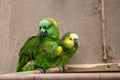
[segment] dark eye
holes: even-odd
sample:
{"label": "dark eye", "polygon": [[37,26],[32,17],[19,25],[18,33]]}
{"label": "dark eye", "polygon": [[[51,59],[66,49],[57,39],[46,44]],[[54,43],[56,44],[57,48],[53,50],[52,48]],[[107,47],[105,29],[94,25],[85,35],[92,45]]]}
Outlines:
{"label": "dark eye", "polygon": [[52,26],[50,25],[47,27],[50,28]]}
{"label": "dark eye", "polygon": [[41,29],[41,26],[39,26],[39,29]]}
{"label": "dark eye", "polygon": [[72,38],[69,39],[72,40]]}

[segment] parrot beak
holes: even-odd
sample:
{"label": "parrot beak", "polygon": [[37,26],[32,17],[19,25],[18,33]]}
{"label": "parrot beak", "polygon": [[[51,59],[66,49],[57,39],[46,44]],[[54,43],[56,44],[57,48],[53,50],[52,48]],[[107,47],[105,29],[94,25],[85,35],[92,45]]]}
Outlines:
{"label": "parrot beak", "polygon": [[46,29],[42,28],[41,27],[40,32],[42,37],[46,37],[47,34]]}
{"label": "parrot beak", "polygon": [[78,39],[74,39],[74,47],[78,48],[76,47],[78,47],[78,42],[79,44]]}

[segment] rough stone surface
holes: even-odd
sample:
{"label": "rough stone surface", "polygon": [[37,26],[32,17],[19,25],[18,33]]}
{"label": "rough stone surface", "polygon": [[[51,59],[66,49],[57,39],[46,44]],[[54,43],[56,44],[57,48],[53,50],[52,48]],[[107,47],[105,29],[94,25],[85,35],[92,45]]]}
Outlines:
{"label": "rough stone surface", "polygon": [[[0,38],[0,46],[1,44],[0,51],[0,67],[0,71],[4,73],[9,72],[15,72],[15,70],[18,58],[18,54],[19,50],[27,39],[31,36],[36,35],[39,21],[46,17],[50,17],[54,18],[59,24],[60,34],[61,37],[65,32],[71,31],[74,32],[78,34],[80,38],[81,46],[76,53],[70,60],[69,62],[70,64],[87,63],[101,63],[102,61],[102,49],[101,28],[101,19],[100,4],[101,6],[100,0],[0,0]],[[118,42],[120,39],[119,35],[120,31],[119,26],[119,15],[120,13],[119,6],[120,1],[119,0],[113,1],[115,0],[110,0],[105,2],[106,6],[106,10],[107,22],[107,33],[106,31],[107,39],[107,43],[111,51],[109,51],[109,55],[110,57],[109,61],[112,62],[117,62],[120,60],[119,55],[120,48],[120,43]],[[111,55],[114,54],[113,56]]]}

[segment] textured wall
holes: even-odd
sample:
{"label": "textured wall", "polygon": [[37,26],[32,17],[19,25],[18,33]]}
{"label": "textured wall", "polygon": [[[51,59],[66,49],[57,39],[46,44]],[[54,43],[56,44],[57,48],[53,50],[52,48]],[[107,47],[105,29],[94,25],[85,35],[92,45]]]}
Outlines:
{"label": "textured wall", "polygon": [[111,62],[120,62],[120,41],[119,43],[120,39],[120,0],[115,0],[117,1],[111,0],[107,0],[109,1],[105,1],[106,5],[105,9],[106,11],[106,34],[107,40],[108,54],[108,61]]}
{"label": "textured wall", "polygon": [[9,34],[9,28],[10,24],[9,26],[10,19],[10,15],[11,17],[10,12],[11,12],[10,9],[11,9],[9,5],[8,6],[8,1],[4,0],[1,1],[1,0],[0,1],[0,72],[9,72],[9,68],[12,62],[11,63],[11,59],[13,54],[12,52],[11,54],[9,49],[10,49],[9,45],[10,47]]}
{"label": "textured wall", "polygon": [[[15,72],[15,70],[18,58],[18,53],[24,42],[31,36],[36,35],[37,30],[38,28],[38,24],[40,20],[46,17],[53,17],[59,24],[60,33],[61,37],[65,32],[71,31],[74,32],[78,34],[80,38],[81,46],[74,56],[70,59],[69,63],[101,63],[102,61],[102,49],[101,28],[101,23],[100,4],[100,0],[0,0],[0,46],[1,44],[0,51],[0,71],[3,72]],[[115,0],[110,0],[105,2],[106,6],[107,26],[107,33],[106,31],[108,43],[107,41],[109,52],[109,62],[117,62],[120,60],[118,52],[120,52],[120,43],[118,42],[120,39],[119,35],[120,31],[119,26],[120,4],[119,6],[120,1],[119,0],[113,1]]]}

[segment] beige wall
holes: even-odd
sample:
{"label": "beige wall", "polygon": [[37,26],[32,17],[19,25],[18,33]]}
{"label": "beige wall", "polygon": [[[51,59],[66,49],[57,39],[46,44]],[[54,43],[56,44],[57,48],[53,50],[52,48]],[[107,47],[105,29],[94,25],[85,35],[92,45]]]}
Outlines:
{"label": "beige wall", "polygon": [[105,9],[106,11],[106,20],[107,18],[106,23],[106,36],[107,40],[108,54],[108,58],[109,56],[108,61],[111,62],[120,62],[120,41],[119,43],[120,39],[120,0],[114,0],[116,1],[112,0],[107,0],[109,1],[105,1],[106,5]]}
{"label": "beige wall", "polygon": [[[0,71],[4,73],[7,72],[15,72],[15,70],[18,58],[18,54],[19,50],[25,41],[31,36],[36,35],[37,30],[38,28],[38,24],[40,20],[46,17],[53,17],[59,24],[60,34],[61,36],[66,32],[70,31],[74,32],[78,34],[80,38],[81,46],[74,56],[70,59],[69,63],[75,64],[76,63],[101,63],[102,61],[102,49],[101,28],[101,12],[100,4],[101,6],[100,0],[0,0],[0,46],[1,44],[0,51]],[[120,35],[120,26],[119,28],[120,22],[120,4],[120,0],[107,0],[109,1],[105,1],[105,9],[107,21],[106,25],[106,29],[107,41],[109,53],[108,61],[111,62],[119,62],[120,58],[120,53],[119,55],[120,49],[120,44],[119,42],[120,38],[119,33]]]}

